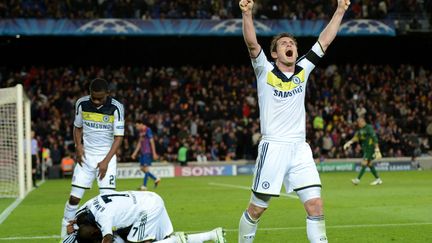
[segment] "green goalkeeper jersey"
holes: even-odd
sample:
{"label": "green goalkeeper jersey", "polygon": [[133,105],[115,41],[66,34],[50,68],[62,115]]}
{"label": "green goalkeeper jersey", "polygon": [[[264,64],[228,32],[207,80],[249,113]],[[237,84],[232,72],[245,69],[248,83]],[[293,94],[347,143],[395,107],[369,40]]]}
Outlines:
{"label": "green goalkeeper jersey", "polygon": [[368,124],[367,124],[362,128],[361,128],[356,132],[355,137],[357,137],[363,151],[363,155],[364,159],[371,160],[375,159],[374,158],[374,154],[375,144],[379,143],[378,142],[378,139],[376,134],[372,126]]}

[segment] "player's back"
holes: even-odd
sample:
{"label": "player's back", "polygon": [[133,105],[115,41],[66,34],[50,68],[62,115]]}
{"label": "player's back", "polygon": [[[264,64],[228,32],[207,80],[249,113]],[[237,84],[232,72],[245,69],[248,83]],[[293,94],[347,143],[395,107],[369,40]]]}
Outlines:
{"label": "player's back", "polygon": [[157,208],[161,201],[161,198],[156,193],[150,192],[126,191],[114,192],[100,195],[88,201],[86,205],[94,215],[95,219],[102,227],[106,226],[115,229],[124,228],[132,225],[135,220],[142,216],[151,212]]}

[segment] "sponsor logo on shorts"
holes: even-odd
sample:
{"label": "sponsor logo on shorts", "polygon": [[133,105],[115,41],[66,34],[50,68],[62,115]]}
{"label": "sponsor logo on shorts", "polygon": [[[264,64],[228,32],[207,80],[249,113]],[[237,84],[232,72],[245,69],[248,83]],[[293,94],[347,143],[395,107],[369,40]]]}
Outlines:
{"label": "sponsor logo on shorts", "polygon": [[262,184],[263,189],[268,189],[270,187],[270,183],[268,181],[264,181]]}

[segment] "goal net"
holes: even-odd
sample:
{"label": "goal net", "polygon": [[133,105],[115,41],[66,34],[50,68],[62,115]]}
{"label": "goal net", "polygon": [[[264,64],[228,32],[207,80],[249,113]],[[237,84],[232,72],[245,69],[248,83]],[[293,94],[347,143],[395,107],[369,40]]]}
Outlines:
{"label": "goal net", "polygon": [[0,198],[12,198],[23,199],[32,187],[31,168],[31,162],[30,107],[30,101],[24,92],[21,84],[14,87],[0,89]]}

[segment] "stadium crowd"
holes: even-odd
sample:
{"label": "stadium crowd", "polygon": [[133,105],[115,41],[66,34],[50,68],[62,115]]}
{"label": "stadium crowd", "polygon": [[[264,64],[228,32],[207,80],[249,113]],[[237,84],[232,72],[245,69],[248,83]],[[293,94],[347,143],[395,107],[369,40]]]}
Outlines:
{"label": "stadium crowd", "polygon": [[[177,19],[182,18],[205,19],[220,19],[239,18],[241,14],[237,5],[237,1],[225,0],[135,0],[84,0],[64,1],[42,0],[7,0],[0,2],[0,18],[41,18],[74,19],[115,18],[154,19]],[[274,0],[262,0],[255,3],[256,18],[265,19],[293,19],[306,20],[329,19],[337,3],[337,0],[328,0],[320,1],[314,0],[296,1]],[[431,7],[432,1],[428,0],[419,1],[413,0],[409,1],[401,0],[352,0],[350,10],[346,13],[346,18],[360,18],[383,19],[392,14],[417,14]]]}
{"label": "stadium crowd", "polygon": [[[192,66],[170,67],[107,66],[67,67],[50,68],[38,66],[14,70],[2,71],[0,77],[0,87],[9,87],[22,82],[32,100],[32,126],[42,147],[49,148],[53,165],[60,163],[61,158],[73,150],[73,141],[72,134],[74,114],[74,104],[77,98],[87,94],[89,81],[96,77],[103,77],[109,81],[112,95],[124,103],[126,114],[126,135],[119,157],[120,162],[129,161],[137,140],[138,135],[133,123],[137,120],[146,120],[155,134],[156,147],[161,161],[176,162],[178,150],[184,146],[189,150],[189,160],[206,161],[224,161],[255,158],[260,135],[257,96],[253,72],[251,68],[246,66],[225,66],[197,67]],[[311,74],[308,85],[306,102],[307,116],[307,137],[317,159],[330,158],[361,157],[360,146],[347,152],[342,149],[342,144],[354,134],[356,117],[364,115],[377,131],[383,156],[400,157],[429,152],[432,135],[432,70],[421,66],[403,65],[396,66],[384,65],[331,65],[324,68],[318,68]]]}

